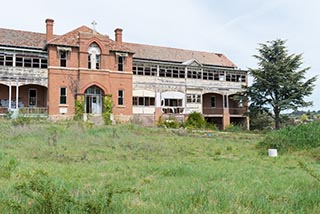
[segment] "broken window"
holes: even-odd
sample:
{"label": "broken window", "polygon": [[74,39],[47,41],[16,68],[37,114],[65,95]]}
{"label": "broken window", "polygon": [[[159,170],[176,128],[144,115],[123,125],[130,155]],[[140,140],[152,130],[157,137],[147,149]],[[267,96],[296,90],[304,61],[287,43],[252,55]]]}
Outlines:
{"label": "broken window", "polygon": [[187,94],[187,103],[201,103],[201,95],[199,94]]}

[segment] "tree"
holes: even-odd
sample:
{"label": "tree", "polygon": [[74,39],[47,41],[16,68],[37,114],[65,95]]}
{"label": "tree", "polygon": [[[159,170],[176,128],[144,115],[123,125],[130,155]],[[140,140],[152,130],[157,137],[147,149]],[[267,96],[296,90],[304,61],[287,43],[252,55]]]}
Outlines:
{"label": "tree", "polygon": [[299,68],[302,64],[302,54],[289,54],[284,40],[277,39],[279,40],[269,41],[265,44],[260,44],[258,51],[259,54],[254,56],[258,61],[258,68],[256,69],[249,68],[249,72],[253,78],[253,83],[251,86],[247,87],[244,93],[242,93],[242,97],[246,97],[250,104],[249,109],[259,109],[268,113],[273,119],[275,124],[275,128],[279,130],[281,121],[280,114],[283,110],[288,110],[290,109],[295,110],[300,107],[304,107],[312,105],[312,102],[308,102],[304,101],[304,97],[309,95],[312,93],[316,79],[316,76],[304,81],[306,72],[310,69],[309,67],[301,69]]}

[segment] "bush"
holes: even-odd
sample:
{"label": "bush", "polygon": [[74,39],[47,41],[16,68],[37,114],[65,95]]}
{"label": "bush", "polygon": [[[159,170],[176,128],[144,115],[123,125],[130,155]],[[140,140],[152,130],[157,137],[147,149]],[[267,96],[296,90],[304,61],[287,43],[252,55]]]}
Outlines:
{"label": "bush", "polygon": [[112,95],[108,95],[104,97],[103,102],[103,112],[102,114],[103,120],[106,126],[107,125],[111,125],[112,123],[111,119],[111,115],[113,111]]}
{"label": "bush", "polygon": [[225,129],[225,131],[232,132],[241,132],[246,131],[248,130],[244,127],[240,125],[236,125],[231,123],[231,124],[228,125]]}
{"label": "bush", "polygon": [[296,126],[289,126],[280,130],[271,132],[267,134],[263,141],[258,144],[258,148],[266,149],[273,148],[283,152],[285,151],[305,149],[316,148],[320,146],[320,122],[312,122],[314,123],[303,124]]}
{"label": "bush", "polygon": [[207,123],[204,118],[201,114],[202,113],[195,112],[191,112],[193,113],[190,113],[187,120],[185,124],[187,126],[185,127],[191,128],[195,128],[200,129],[207,128]]}
{"label": "bush", "polygon": [[158,121],[157,124],[158,127],[169,128],[179,128],[181,125],[176,119],[175,117],[171,117],[171,116],[167,119],[163,119],[162,116],[160,116]]}

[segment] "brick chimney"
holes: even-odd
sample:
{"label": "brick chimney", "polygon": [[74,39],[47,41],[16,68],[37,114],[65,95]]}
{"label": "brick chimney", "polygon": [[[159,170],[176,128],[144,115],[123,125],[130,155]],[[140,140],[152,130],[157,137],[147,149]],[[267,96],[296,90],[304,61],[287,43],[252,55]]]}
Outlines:
{"label": "brick chimney", "polygon": [[53,28],[54,20],[52,19],[46,19],[46,40],[47,42],[51,40],[52,38],[53,40]]}
{"label": "brick chimney", "polygon": [[122,42],[122,31],[124,31],[120,28],[116,28],[115,31],[115,40],[116,42],[121,44]]}

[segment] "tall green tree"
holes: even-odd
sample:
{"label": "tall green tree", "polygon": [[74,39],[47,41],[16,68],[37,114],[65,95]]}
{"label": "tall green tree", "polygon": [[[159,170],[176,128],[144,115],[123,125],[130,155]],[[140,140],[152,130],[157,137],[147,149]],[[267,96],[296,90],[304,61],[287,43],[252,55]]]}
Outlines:
{"label": "tall green tree", "polygon": [[303,99],[312,93],[316,79],[316,76],[309,79],[305,78],[306,71],[310,69],[309,67],[305,68],[300,68],[302,64],[302,54],[289,54],[284,40],[277,39],[279,40],[269,41],[265,44],[260,44],[258,51],[258,55],[253,55],[258,61],[258,68],[256,69],[249,68],[249,72],[253,78],[253,84],[249,86],[244,94],[247,97],[250,104],[249,108],[256,109],[260,109],[270,114],[270,115],[274,120],[276,130],[280,128],[281,121],[280,114],[283,110],[287,110],[291,109],[295,110],[300,107],[304,107],[312,105],[312,102],[307,102]]}

